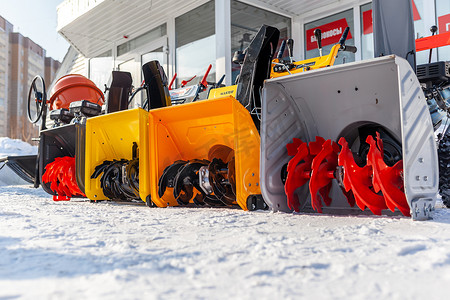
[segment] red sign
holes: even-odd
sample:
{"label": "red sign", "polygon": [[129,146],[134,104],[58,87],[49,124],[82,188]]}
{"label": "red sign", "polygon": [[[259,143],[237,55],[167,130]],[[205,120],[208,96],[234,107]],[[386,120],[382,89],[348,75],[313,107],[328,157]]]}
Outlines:
{"label": "red sign", "polygon": [[[368,11],[363,12],[363,33],[364,35],[368,34],[373,33],[373,23],[372,10],[368,10]],[[414,21],[420,20],[421,18],[418,10],[414,1],[415,0],[412,0],[413,18]]]}
{"label": "red sign", "polygon": [[368,10],[368,11],[363,12],[363,33],[364,35],[368,34],[373,33],[373,23],[372,10]]}
{"label": "red sign", "polygon": [[[348,27],[348,24],[345,18],[339,20],[310,29],[306,31],[306,45],[307,51],[314,50],[312,49],[317,49],[317,43],[316,39],[314,35],[314,30],[318,28],[322,31],[322,46],[325,46],[338,43],[346,27]],[[353,39],[350,30],[347,39]]]}
{"label": "red sign", "polygon": [[414,1],[415,0],[412,0],[413,17],[413,20],[416,21],[421,19],[419,12]]}
{"label": "red sign", "polygon": [[450,32],[450,14],[446,14],[448,15],[445,15],[438,17],[438,25],[439,33],[441,33]]}

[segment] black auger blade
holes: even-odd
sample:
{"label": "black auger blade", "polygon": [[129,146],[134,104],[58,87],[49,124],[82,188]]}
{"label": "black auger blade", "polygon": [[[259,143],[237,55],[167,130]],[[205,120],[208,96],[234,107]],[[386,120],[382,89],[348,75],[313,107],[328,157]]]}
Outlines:
{"label": "black auger blade", "polygon": [[179,160],[164,169],[162,176],[159,178],[158,187],[158,195],[161,199],[164,194],[166,190],[166,188],[173,188],[174,186],[174,182],[175,178],[178,173],[178,172],[184,165],[188,163],[188,161],[185,161]]}
{"label": "black auger blade", "polygon": [[[132,199],[139,199],[139,183],[138,179],[139,173],[139,160],[137,159],[130,161],[122,158],[121,160],[105,161],[100,165],[96,167],[94,172],[90,178],[97,178],[101,173],[100,181],[100,185],[103,191],[104,195],[110,199],[126,201]],[[126,173],[124,177],[124,169]]]}
{"label": "black auger blade", "polygon": [[229,180],[228,175],[229,173],[228,164],[224,163],[221,159],[214,158],[208,167],[209,172],[209,176],[212,188],[216,197],[224,204],[230,206],[236,201],[236,196],[233,190],[232,185]]}
{"label": "black auger blade", "polygon": [[[188,202],[199,194],[202,194],[199,184],[198,172],[201,167],[209,165],[209,161],[205,160],[192,160],[180,168],[174,180],[174,189],[173,193],[175,198],[180,205],[186,205],[190,203]],[[197,189],[195,196],[194,194],[194,187]]]}

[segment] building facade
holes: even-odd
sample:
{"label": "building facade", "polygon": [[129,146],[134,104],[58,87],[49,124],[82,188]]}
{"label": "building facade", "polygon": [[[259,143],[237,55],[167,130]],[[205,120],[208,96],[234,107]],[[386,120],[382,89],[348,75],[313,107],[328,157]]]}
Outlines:
{"label": "building facade", "polygon": [[8,112],[8,95],[10,87],[9,85],[10,63],[10,47],[9,36],[13,29],[13,25],[6,20],[0,16],[0,136],[6,136],[7,131],[8,117],[7,110]]}
{"label": "building facade", "polygon": [[39,131],[37,126],[30,123],[27,118],[27,103],[28,93],[31,82],[36,75],[42,76],[47,84],[52,82],[61,63],[51,58],[46,57],[46,51],[40,46],[27,37],[25,37],[17,32],[13,32],[13,25],[0,16],[0,136],[5,136],[30,142],[33,138],[38,136]]}
{"label": "building facade", "polygon": [[56,77],[56,75],[61,65],[61,63],[57,60],[52,59],[54,58],[49,57],[45,57],[45,62],[44,79],[46,84],[50,86],[50,85],[52,82]]}
{"label": "building facade", "polygon": [[[239,72],[239,65],[232,64],[232,53],[246,47],[262,24],[274,26],[280,29],[282,38],[291,37],[295,40],[294,57],[299,60],[319,55],[312,31],[319,26],[323,33],[323,53],[326,54],[339,37],[343,27],[350,26],[350,33],[347,44],[357,46],[358,52],[339,55],[336,64],[370,58],[374,56],[372,25],[371,0],[343,0],[339,1],[327,0],[314,1],[310,0],[187,0],[182,2],[170,0],[147,0],[131,2],[127,1],[99,0],[66,0],[58,6],[58,30],[85,59],[76,72],[87,74],[100,88],[107,82],[112,70],[123,70],[131,72],[135,87],[142,83],[141,65],[150,60],[158,59],[165,69],[170,79],[176,73],[179,81],[196,75],[199,79],[210,63],[213,67],[208,80],[218,80],[222,75],[226,75],[225,83],[231,84]],[[450,30],[450,2],[446,0],[412,0],[414,13],[416,38],[430,36],[429,28],[436,23],[439,27],[439,34]],[[432,60],[450,60],[450,45],[433,52]],[[417,63],[424,63],[428,61],[428,53],[417,53]],[[74,70],[65,68],[64,72],[69,73]]]}
{"label": "building facade", "polygon": [[38,136],[38,127],[30,123],[27,119],[27,104],[28,92],[31,82],[36,75],[44,76],[45,66],[45,50],[28,38],[16,32],[10,34],[11,59],[10,86],[8,113],[7,136],[15,139],[19,139],[30,142],[32,138]]}

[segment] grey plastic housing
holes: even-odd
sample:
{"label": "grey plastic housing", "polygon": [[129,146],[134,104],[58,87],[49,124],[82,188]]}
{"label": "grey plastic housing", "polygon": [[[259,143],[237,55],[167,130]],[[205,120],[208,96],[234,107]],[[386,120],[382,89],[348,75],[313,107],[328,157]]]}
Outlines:
{"label": "grey plastic housing", "polygon": [[[392,55],[373,59],[310,71],[293,75],[267,80],[263,90],[261,133],[261,187],[263,198],[273,211],[290,212],[281,177],[281,168],[291,159],[287,154],[286,145],[296,138],[309,142],[320,136],[337,142],[343,135],[351,145],[358,145],[358,128],[367,125],[381,126],[395,139],[401,143],[404,169],[404,182],[406,198],[411,209],[412,218],[419,220],[431,218],[435,203],[438,189],[438,160],[433,129],[425,98],[414,72],[407,61]],[[335,179],[330,195],[333,200],[330,206],[322,208],[325,213],[362,213],[358,207],[350,207]],[[301,202],[301,211],[312,211],[308,187],[306,185],[296,190]],[[387,210],[382,213],[393,214]],[[401,214],[396,210],[395,214]]]}

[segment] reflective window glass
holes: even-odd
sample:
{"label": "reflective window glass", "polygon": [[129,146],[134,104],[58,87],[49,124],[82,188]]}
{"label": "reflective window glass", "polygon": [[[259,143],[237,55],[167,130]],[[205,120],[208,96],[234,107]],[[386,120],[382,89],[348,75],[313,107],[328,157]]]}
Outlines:
{"label": "reflective window glass", "polygon": [[175,19],[176,43],[176,61],[177,81],[179,84],[183,80],[187,80],[196,76],[188,85],[196,84],[200,81],[207,69],[210,63],[212,68],[206,80],[215,82],[216,43],[215,28],[215,5],[214,1],[210,1],[202,5]]}
{"label": "reflective window glass", "polygon": [[109,50],[96,57],[89,60],[89,77],[98,87],[102,88],[108,81],[111,75],[113,68],[113,63],[112,52],[113,51]]}
{"label": "reflective window glass", "polygon": [[[339,42],[341,36],[347,26],[351,28],[346,41],[346,44],[350,45],[354,45],[354,25],[353,10],[352,9],[330,16],[305,24],[305,55],[306,59],[320,56],[317,43],[314,34],[314,30],[317,28],[321,29],[322,35],[322,45],[323,49],[322,51],[323,55],[328,55],[332,47],[332,46]],[[335,64],[341,64],[345,62],[351,62],[355,61],[355,54],[350,52],[339,52],[338,56],[335,61]]]}
{"label": "reflective window glass", "polygon": [[[450,32],[450,0],[436,0],[436,11],[437,19],[438,33],[443,33]],[[438,51],[438,59],[443,60],[450,61],[450,44],[449,46],[441,47]]]}
{"label": "reflective window glass", "polygon": [[360,20],[361,18],[361,53],[362,59],[369,59],[374,57],[374,52],[373,29],[372,7],[372,3],[367,3],[369,4],[362,5],[360,9],[361,13]]}
{"label": "reflective window glass", "polygon": [[154,40],[167,34],[166,24],[165,23],[141,35],[122,44],[117,47],[117,55],[120,56],[130,51],[145,45],[146,44]]}
{"label": "reflective window glass", "polygon": [[[244,3],[234,0],[231,3],[231,45],[232,57],[234,52],[240,50],[244,50],[249,44],[262,25],[264,24],[272,26],[280,30],[280,45],[282,40],[291,37],[291,19]],[[240,65],[232,63],[232,82],[234,82],[240,71]]]}

